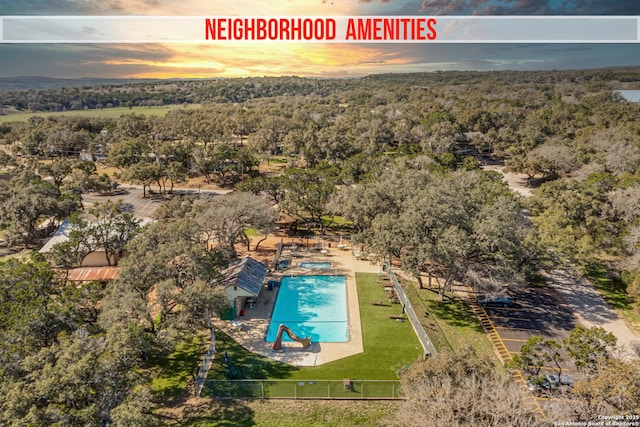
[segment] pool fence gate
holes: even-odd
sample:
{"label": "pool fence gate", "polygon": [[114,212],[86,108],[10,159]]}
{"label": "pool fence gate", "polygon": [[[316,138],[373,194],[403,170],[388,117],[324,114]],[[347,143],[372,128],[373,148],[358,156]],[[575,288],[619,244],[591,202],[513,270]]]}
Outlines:
{"label": "pool fence gate", "polygon": [[274,270],[277,270],[278,268],[279,261],[281,256],[284,245],[283,241],[281,240],[278,245],[276,251],[272,265]]}
{"label": "pool fence gate", "polygon": [[404,399],[400,392],[400,381],[394,380],[357,380],[352,379],[334,380],[327,380],[240,379],[236,380],[205,380],[201,395],[219,399],[241,398],[254,399],[341,399],[364,400],[395,400]]}

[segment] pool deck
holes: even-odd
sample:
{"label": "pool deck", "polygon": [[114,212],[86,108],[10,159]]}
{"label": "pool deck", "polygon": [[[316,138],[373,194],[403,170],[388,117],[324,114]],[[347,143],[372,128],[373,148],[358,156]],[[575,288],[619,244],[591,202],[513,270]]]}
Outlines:
{"label": "pool deck", "polygon": [[[327,363],[363,352],[363,342],[355,273],[360,272],[377,273],[381,267],[368,261],[356,259],[349,248],[341,250],[327,247],[325,255],[310,245],[308,248],[285,246],[281,258],[291,260],[290,266],[284,270],[279,270],[269,273],[267,280],[278,279],[285,276],[314,275],[327,274],[345,276],[346,280],[347,306],[349,325],[349,341],[342,343],[313,343],[309,349],[303,350],[300,343],[283,341],[281,351],[272,350],[272,344],[265,341],[275,301],[279,290],[277,286],[270,291],[265,284],[258,297],[255,307],[246,309],[243,317],[238,317],[235,322],[219,320],[214,321],[214,325],[250,351],[293,366],[315,366]],[[304,268],[297,267],[302,262],[332,262],[332,269]]]}

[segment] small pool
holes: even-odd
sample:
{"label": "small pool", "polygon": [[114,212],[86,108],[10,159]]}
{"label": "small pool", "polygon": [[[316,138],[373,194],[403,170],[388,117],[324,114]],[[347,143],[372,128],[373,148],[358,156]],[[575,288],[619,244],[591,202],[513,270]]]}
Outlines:
{"label": "small pool", "polygon": [[289,267],[290,261],[287,259],[282,259],[284,260],[280,260],[278,264],[278,268],[283,269],[285,269]]}
{"label": "small pool", "polygon": [[[345,342],[349,340],[348,329],[348,320],[346,298],[346,280],[344,276],[316,276],[283,277],[266,337],[266,342],[274,342],[280,325],[283,324],[291,329],[294,334],[301,338],[310,337],[313,342]],[[283,334],[283,341],[291,341],[287,334]]]}
{"label": "small pool", "polygon": [[299,265],[300,268],[321,269],[330,269],[331,267],[331,262],[301,262]]}

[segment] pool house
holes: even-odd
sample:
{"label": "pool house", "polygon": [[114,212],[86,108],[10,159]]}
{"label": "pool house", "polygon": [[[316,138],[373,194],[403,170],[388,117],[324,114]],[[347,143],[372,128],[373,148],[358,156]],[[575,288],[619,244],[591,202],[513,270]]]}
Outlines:
{"label": "pool house", "polygon": [[243,316],[245,308],[253,308],[261,291],[264,280],[267,274],[268,266],[248,256],[222,271],[224,277],[223,281],[224,287],[231,309],[222,315],[220,319],[227,320],[232,320],[237,316]]}

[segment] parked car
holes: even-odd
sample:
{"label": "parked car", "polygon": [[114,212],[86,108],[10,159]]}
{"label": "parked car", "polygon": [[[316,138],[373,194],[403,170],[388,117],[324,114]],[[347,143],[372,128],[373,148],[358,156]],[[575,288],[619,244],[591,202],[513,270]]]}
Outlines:
{"label": "parked car", "polygon": [[477,299],[477,303],[481,306],[498,306],[507,307],[513,304],[513,300],[510,296],[501,295],[499,296],[479,296]]}
{"label": "parked car", "polygon": [[570,376],[566,375],[545,374],[541,376],[536,376],[530,377],[527,381],[527,387],[529,391],[537,393],[544,393],[548,394],[555,393],[570,392],[570,391],[575,381]]}

